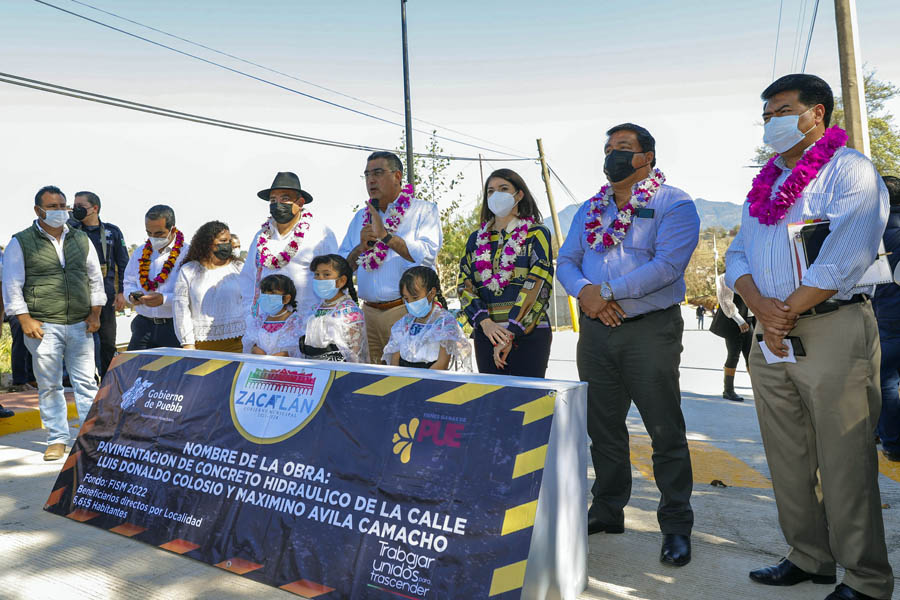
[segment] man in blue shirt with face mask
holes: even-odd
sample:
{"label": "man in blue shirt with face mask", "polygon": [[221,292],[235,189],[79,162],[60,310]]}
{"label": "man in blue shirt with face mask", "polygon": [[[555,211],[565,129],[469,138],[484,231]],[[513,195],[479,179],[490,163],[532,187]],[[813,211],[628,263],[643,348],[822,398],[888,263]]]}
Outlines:
{"label": "man in blue shirt with face mask", "polygon": [[591,451],[596,478],[592,489],[593,502],[588,514],[588,532],[622,533],[624,529],[624,507],[630,498],[632,481],[626,417],[632,401],[637,405],[652,440],[654,476],[661,495],[657,516],[663,537],[660,561],[677,567],[688,563],[691,557],[690,534],[694,520],[690,502],[693,479],[683,415],[680,407],[679,368],[684,324],[679,305],[685,294],[684,271],[699,238],[699,218],[693,202],[685,192],[664,184],[665,176],[656,167],[655,140],[645,128],[628,122],[608,130],[604,170],[610,183],[579,209],[559,254],[558,277],[568,293],[578,298],[581,314],[577,359],[580,378],[588,383],[588,431],[592,442]]}

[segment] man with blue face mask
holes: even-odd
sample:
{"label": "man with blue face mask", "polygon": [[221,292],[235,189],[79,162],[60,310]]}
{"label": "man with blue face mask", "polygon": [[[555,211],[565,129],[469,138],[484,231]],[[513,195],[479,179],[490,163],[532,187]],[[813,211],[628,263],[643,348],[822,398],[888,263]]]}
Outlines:
{"label": "man with blue face mask", "polygon": [[[755,342],[749,355],[749,368],[762,438],[770,471],[781,528],[790,549],[777,565],[750,571],[750,579],[763,585],[786,586],[808,581],[820,584],[835,584],[837,563],[845,568],[844,579],[826,600],[889,599],[895,584],[887,553],[878,480],[878,464],[873,434],[880,410],[879,338],[871,301],[874,286],[858,284],[876,258],[888,215],[888,193],[872,162],[862,154],[845,146],[847,134],[838,127],[828,127],[834,105],[832,90],[819,76],[795,73],[778,79],[762,92],[765,142],[777,152],[756,177],[745,203],[740,231],[726,253],[726,284],[738,292],[757,319]],[[803,277],[797,282],[787,224],[813,220],[828,220],[827,234]]]}
{"label": "man with blue face mask", "polygon": [[62,385],[64,360],[73,387],[79,421],[83,422],[97,393],[93,333],[99,329],[100,312],[106,301],[99,259],[86,233],[68,228],[69,209],[64,193],[54,185],[40,188],[35,197],[35,213],[38,218],[32,226],[14,235],[3,256],[3,292],[5,308],[8,315],[17,317],[24,333],[26,345],[33,358],[33,367],[38,386],[40,416],[49,438],[44,460],[57,460],[63,456],[69,439],[67,407]]}

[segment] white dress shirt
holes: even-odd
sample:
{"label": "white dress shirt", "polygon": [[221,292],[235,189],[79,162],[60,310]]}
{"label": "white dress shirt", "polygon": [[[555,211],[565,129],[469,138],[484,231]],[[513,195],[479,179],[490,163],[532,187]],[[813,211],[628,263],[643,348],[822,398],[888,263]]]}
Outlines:
{"label": "white dress shirt", "polygon": [[739,327],[744,325],[746,322],[740,314],[738,309],[734,301],[734,291],[725,284],[725,273],[718,275],[716,282],[717,301],[722,312],[727,317],[733,320]]}
{"label": "white dress shirt", "polygon": [[[360,266],[357,270],[357,288],[359,299],[371,302],[388,302],[400,298],[398,283],[404,271],[414,266],[424,266],[434,268],[436,257],[442,243],[442,233],[439,209],[435,203],[416,199],[412,199],[408,210],[401,220],[398,229],[392,234],[403,239],[413,262],[408,261],[393,250],[388,249],[386,258],[375,271],[369,271]],[[367,207],[363,207],[356,213],[348,228],[347,233],[340,247],[339,253],[346,258],[360,244],[360,236]],[[382,215],[383,219],[394,203],[392,202]]]}
{"label": "white dress shirt", "polygon": [[245,318],[240,301],[240,284],[239,277],[242,264],[236,260],[217,268],[209,269],[195,261],[182,265],[178,272],[173,303],[173,310],[175,333],[182,344],[194,344],[198,341],[215,341],[241,337],[245,331]]}
{"label": "white dress shirt", "polygon": [[[304,314],[313,309],[319,301],[309,283],[313,278],[310,268],[311,261],[316,256],[337,253],[338,247],[335,233],[323,219],[314,216],[309,219],[309,226],[305,231],[298,250],[289,263],[277,269],[263,268],[259,269],[257,243],[260,232],[255,235],[248,250],[248,254],[241,273],[241,299],[248,328],[253,324],[252,306],[257,289],[257,282],[271,274],[281,274],[291,278],[297,289],[297,312]],[[292,229],[282,236],[273,224],[273,234],[267,245],[270,253],[276,257],[282,251],[286,251],[288,242],[294,238]]]}
{"label": "white dress shirt", "polygon": [[[134,310],[140,315],[149,318],[173,318],[173,301],[175,287],[181,265],[189,250],[189,244],[185,242],[176,261],[175,265],[167,278],[154,292],[162,294],[164,303],[155,307],[150,307],[139,304],[134,306]],[[125,271],[124,280],[124,294],[127,299],[133,292],[152,293],[141,286],[139,275],[139,263],[145,245],[141,243],[132,254]],[[167,260],[172,249],[173,243],[164,248],[160,252],[152,251],[150,258],[149,276],[151,280],[158,275]]]}
{"label": "white dress shirt", "polygon": [[[7,246],[3,256],[3,270],[2,291],[6,314],[10,316],[29,313],[23,292],[26,275],[24,257],[18,240],[14,236]],[[100,264],[93,244],[88,240],[89,250],[86,259],[86,267],[89,280],[91,302],[92,306],[104,306],[107,301]],[[67,225],[63,226],[62,232],[59,241],[40,227],[36,219],[34,225],[42,235],[51,241],[59,259],[61,266],[65,269],[64,242],[69,230]]]}
{"label": "white dress shirt", "polygon": [[[745,202],[740,230],[726,253],[726,284],[733,289],[736,281],[743,275],[750,274],[762,296],[776,298],[783,301],[795,291],[791,246],[787,231],[788,224],[811,219],[830,219],[830,230],[817,257],[804,276],[801,285],[827,290],[836,290],[835,299],[847,300],[855,293],[872,293],[875,286],[855,287],[863,274],[876,258],[889,213],[888,192],[872,162],[858,151],[843,146],[820,170],[782,220],[773,225],[764,225],[749,215],[749,204]],[[775,164],[783,171],[772,187],[773,196],[791,172],[779,156]]]}

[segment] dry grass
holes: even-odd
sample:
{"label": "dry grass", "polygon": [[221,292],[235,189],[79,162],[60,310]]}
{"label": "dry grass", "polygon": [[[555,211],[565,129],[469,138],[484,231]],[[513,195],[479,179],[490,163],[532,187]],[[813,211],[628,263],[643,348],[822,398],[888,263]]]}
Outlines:
{"label": "dry grass", "polygon": [[10,330],[7,324],[2,324],[2,336],[0,336],[0,373],[11,373],[11,359],[10,361],[12,340]]}

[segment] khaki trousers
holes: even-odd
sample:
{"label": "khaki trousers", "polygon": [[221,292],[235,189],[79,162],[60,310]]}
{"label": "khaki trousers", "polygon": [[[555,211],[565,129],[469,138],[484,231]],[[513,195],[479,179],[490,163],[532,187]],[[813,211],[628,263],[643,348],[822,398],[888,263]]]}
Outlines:
{"label": "khaki trousers", "polygon": [[407,312],[404,304],[385,310],[380,310],[370,307],[367,303],[363,303],[363,310],[367,333],[370,360],[370,364],[382,364],[383,350],[390,339],[391,327]]}
{"label": "khaki trousers", "polygon": [[[848,305],[830,313],[801,318],[790,335],[799,337],[808,356],[797,358],[797,363],[767,364],[755,338],[750,355],[750,372],[762,438],[773,482],[780,526],[790,548],[787,558],[806,572],[834,576],[837,562],[846,569],[844,583],[857,591],[883,600],[892,597],[893,575],[888,560],[883,523],[874,432],[880,412],[880,348],[876,321],[870,302]],[[755,333],[763,333],[759,323]]]}

